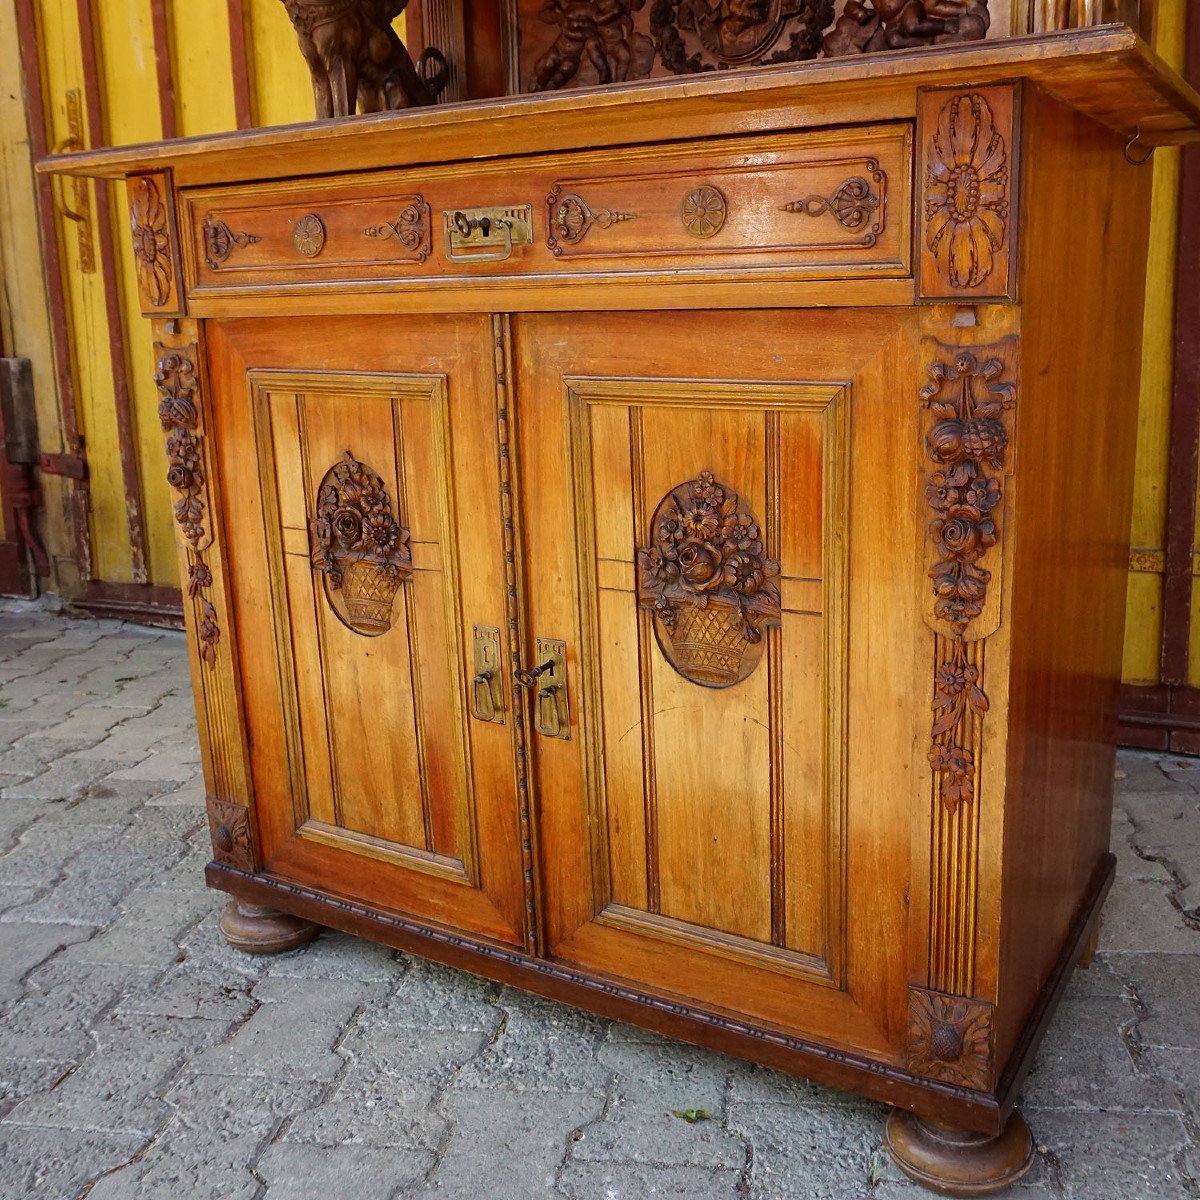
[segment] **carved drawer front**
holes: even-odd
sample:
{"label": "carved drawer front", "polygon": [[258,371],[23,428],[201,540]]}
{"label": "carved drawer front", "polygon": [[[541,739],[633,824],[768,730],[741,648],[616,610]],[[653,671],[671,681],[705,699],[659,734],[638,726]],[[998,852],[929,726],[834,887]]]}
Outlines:
{"label": "carved drawer front", "polygon": [[324,282],[451,284],[456,279],[609,275],[631,278],[662,271],[729,280],[745,269],[770,270],[776,280],[910,276],[910,214],[912,137],[908,124],[650,146],[459,166],[184,191],[185,275],[195,296],[232,289],[299,290]]}

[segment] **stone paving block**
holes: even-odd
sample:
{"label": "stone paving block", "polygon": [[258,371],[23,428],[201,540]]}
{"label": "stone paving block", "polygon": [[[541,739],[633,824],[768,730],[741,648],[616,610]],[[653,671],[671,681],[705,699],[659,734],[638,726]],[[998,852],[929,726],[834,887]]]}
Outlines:
{"label": "stone paving block", "polygon": [[408,967],[401,953],[379,944],[327,929],[313,942],[288,955],[268,957],[262,966],[267,977],[314,980],[347,979],[368,982],[398,982]]}
{"label": "stone paving block", "polygon": [[753,1145],[748,1195],[756,1200],[781,1200],[802,1197],[806,1200],[864,1200],[880,1167],[881,1122],[887,1110],[865,1103],[853,1108],[783,1106],[774,1104],[731,1104],[727,1124],[730,1131]]}
{"label": "stone paving block", "polygon": [[1173,954],[1111,955],[1114,969],[1132,980],[1138,996],[1148,1012],[1137,1024],[1138,1035],[1145,1045],[1200,1049],[1200,956]]}
{"label": "stone paving block", "polygon": [[318,1096],[321,1086],[308,1081],[269,1080],[210,1075],[190,1075],[165,1095],[174,1112],[142,1156],[103,1178],[87,1196],[92,1200],[255,1200],[262,1188],[253,1170],[258,1155],[287,1119],[309,1106]]}
{"label": "stone paving block", "polygon": [[[40,730],[41,726],[38,722],[20,718],[8,718],[5,714],[4,706],[0,704],[0,752],[5,752],[11,748],[13,744],[25,737]],[[0,699],[3,699],[1,687],[0,689]]]}
{"label": "stone paving block", "polygon": [[33,822],[46,813],[49,807],[45,801],[32,799],[13,799],[0,792],[0,856],[6,854],[16,846],[21,834],[25,832]]}
{"label": "stone paving block", "polygon": [[33,885],[12,885],[0,884],[0,922],[4,922],[14,918],[16,914],[12,910],[24,907],[32,903],[40,894],[42,889]]}
{"label": "stone paving block", "polygon": [[120,765],[114,762],[95,759],[81,759],[74,754],[69,754],[54,761],[47,769],[28,780],[8,788],[6,793],[11,797],[54,800],[69,800],[77,798],[81,792],[96,780],[116,769]]}
{"label": "stone paving block", "polygon": [[[117,763],[122,767],[129,767],[139,763],[158,748],[164,740],[180,731],[179,727],[160,726],[153,713],[123,716],[111,729],[107,736],[88,749],[79,752],[78,758],[87,759],[98,759]],[[91,711],[102,711],[98,708]]]}
{"label": "stone paving block", "polygon": [[1068,1200],[1192,1200],[1196,1194],[1190,1183],[1182,1177],[1179,1167],[1189,1142],[1182,1120],[1177,1116],[1128,1114],[1043,1112],[1037,1114],[1035,1138],[1057,1164]]}
{"label": "stone paving block", "polygon": [[254,1011],[256,1004],[250,993],[255,981],[253,975],[237,973],[226,967],[214,967],[210,964],[197,965],[186,961],[171,967],[142,986],[131,990],[121,998],[116,1011],[122,1014],[142,1014],[152,1016],[194,1017],[231,1022],[244,1020]]}
{"label": "stone paving block", "polygon": [[0,925],[0,1006],[17,998],[23,993],[22,980],[27,973],[70,944],[88,938],[91,930],[77,926],[41,924],[13,923]]}
{"label": "stone paving block", "polygon": [[305,980],[268,978],[255,985],[251,994],[259,1007],[228,1043],[208,1050],[189,1065],[192,1072],[290,1079],[335,1080],[345,1062],[334,1050],[346,1026],[360,1007],[382,992],[382,985],[350,981],[323,980],[318,989]]}
{"label": "stone paving block", "polygon": [[318,1196],[326,1200],[391,1200],[399,1190],[423,1178],[435,1161],[434,1152],[406,1149],[400,1152],[369,1147],[343,1146],[333,1149],[288,1144],[271,1146],[258,1161],[256,1173],[267,1185],[265,1200],[311,1200]]}
{"label": "stone paving block", "polygon": [[[42,1129],[0,1124],[0,1200],[72,1200],[88,1182],[125,1162],[142,1148],[144,1141],[140,1136]],[[120,1200],[132,1200],[127,1192]]]}
{"label": "stone paving block", "polygon": [[1175,953],[1188,954],[1200,951],[1200,933],[1186,923],[1183,916],[1170,902],[1171,889],[1160,883],[1132,880],[1118,876],[1105,907],[1101,944],[1106,951],[1116,953]]}
{"label": "stone paving block", "polygon": [[729,1074],[729,1099],[731,1103],[740,1102],[815,1105],[842,1107],[855,1105],[858,1101],[853,1094],[821,1086],[809,1080],[746,1062],[731,1059]]}
{"label": "stone paving block", "polygon": [[119,710],[84,704],[77,708],[64,720],[52,726],[40,728],[30,734],[30,741],[54,739],[92,746],[108,738],[113,728],[128,716]]}
{"label": "stone paving block", "polygon": [[371,1041],[369,1058],[359,1059],[342,1048],[340,1052],[347,1058],[345,1071],[319,1105],[296,1118],[284,1135],[286,1140],[326,1145],[359,1144],[390,1148],[404,1147],[437,1148],[449,1132],[446,1118],[431,1108],[463,1063],[467,1062],[486,1045],[486,1035],[478,1032],[444,1031],[421,1032],[398,1030],[385,1042]]}
{"label": "stone paving block", "polygon": [[1064,1001],[1055,1015],[1025,1088],[1024,1102],[1028,1109],[1061,1109],[1160,1112],[1178,1112],[1181,1107],[1170,1085],[1136,1060],[1123,1035],[1137,1020],[1132,1006],[1121,999],[1100,999]]}
{"label": "stone paving block", "polygon": [[[0,755],[0,773],[15,776],[21,781],[27,781],[46,772],[55,762],[84,747],[87,743],[50,737],[24,737],[16,741]],[[6,795],[15,796],[18,790],[16,783],[9,783],[6,787]]]}
{"label": "stone paving block", "polygon": [[582,1162],[571,1160],[560,1171],[557,1194],[568,1200],[738,1200],[742,1196],[740,1172],[706,1170],[702,1168],[604,1162]]}
{"label": "stone paving block", "polygon": [[503,1012],[492,1002],[500,995],[498,985],[428,961],[412,958],[398,988],[383,1004],[374,1006],[365,1019],[385,1037],[393,1029],[479,1030],[492,1034],[500,1024]]}
{"label": "stone paving block", "polygon": [[471,1089],[452,1092],[443,1105],[453,1127],[449,1142],[429,1181],[408,1193],[414,1200],[486,1198],[490,1200],[531,1200],[535,1197],[554,1194],[557,1169],[572,1132],[598,1116],[604,1103],[601,1097],[571,1093],[492,1093]]}
{"label": "stone paving block", "polygon": [[145,802],[147,807],[191,807],[203,812],[206,801],[206,790],[202,774],[197,772],[176,786],[172,786],[175,781],[161,781],[161,788],[156,788],[154,792]]}
{"label": "stone paving block", "polygon": [[1122,796],[1135,793],[1183,791],[1189,787],[1187,783],[1168,778],[1161,765],[1163,758],[1158,754],[1124,750],[1118,750],[1114,775],[1117,793]]}
{"label": "stone paving block", "polygon": [[[140,890],[127,895],[119,904],[119,915],[114,922],[87,941],[71,947],[63,955],[64,961],[137,964],[162,968],[180,953],[179,939],[209,912],[210,906],[203,895],[170,890]],[[4,928],[0,925],[0,940]]]}
{"label": "stone paving block", "polygon": [[78,1066],[74,1062],[39,1059],[0,1057],[0,1121],[25,1097],[49,1091],[66,1075]]}
{"label": "stone paving block", "polygon": [[0,882],[8,884],[33,884],[45,887],[52,883],[65,867],[85,846],[110,844],[120,832],[120,826],[112,824],[97,824],[71,820],[46,820],[38,820],[20,836],[16,846],[0,857]]}
{"label": "stone paving block", "polygon": [[157,973],[143,968],[62,962],[57,957],[27,974],[25,995],[6,1011],[0,1025],[0,1057],[57,1059],[77,1061],[94,1049],[90,1031],[103,1016],[128,992],[148,983]]}
{"label": "stone paving block", "polygon": [[224,1022],[191,1019],[112,1016],[93,1029],[96,1051],[47,1093],[26,1100],[11,1110],[6,1119],[14,1124],[136,1134],[149,1138],[170,1114],[170,1109],[159,1097],[162,1089],[186,1061],[226,1036],[230,1026]]}

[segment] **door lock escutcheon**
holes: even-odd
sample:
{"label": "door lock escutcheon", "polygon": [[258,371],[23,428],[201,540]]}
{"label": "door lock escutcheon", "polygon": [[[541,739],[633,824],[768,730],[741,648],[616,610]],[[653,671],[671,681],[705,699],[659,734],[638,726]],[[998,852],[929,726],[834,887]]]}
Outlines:
{"label": "door lock escutcheon", "polygon": [[471,695],[471,710],[474,717],[483,722],[505,724],[500,633],[498,628],[475,625],[473,629],[474,671]]}
{"label": "door lock escutcheon", "polygon": [[533,692],[533,722],[536,730],[544,736],[570,740],[570,720],[567,687],[566,662],[566,642],[558,639],[537,638],[536,643],[536,667],[520,668],[513,673],[517,685]]}

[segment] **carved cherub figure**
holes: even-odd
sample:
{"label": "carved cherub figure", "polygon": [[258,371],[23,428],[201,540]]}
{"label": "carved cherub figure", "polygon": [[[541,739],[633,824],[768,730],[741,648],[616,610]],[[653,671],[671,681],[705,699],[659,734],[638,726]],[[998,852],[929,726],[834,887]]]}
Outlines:
{"label": "carved cherub figure", "polygon": [[990,23],[987,0],[849,0],[833,29],[824,37],[825,55],[833,56],[984,38]]}
{"label": "carved cherub figure", "polygon": [[300,48],[310,68],[318,118],[353,115],[356,108],[363,113],[433,104],[448,78],[448,65],[437,50],[427,49],[415,65],[391,23],[404,10],[409,0],[282,0],[296,31]]}
{"label": "carved cherub figure", "polygon": [[584,57],[592,64],[600,83],[620,82],[647,74],[653,59],[653,44],[644,35],[634,32],[632,13],[643,6],[645,0],[547,0],[540,13],[542,21],[560,28],[553,44],[534,66],[533,91],[558,89],[569,84],[578,72]]}

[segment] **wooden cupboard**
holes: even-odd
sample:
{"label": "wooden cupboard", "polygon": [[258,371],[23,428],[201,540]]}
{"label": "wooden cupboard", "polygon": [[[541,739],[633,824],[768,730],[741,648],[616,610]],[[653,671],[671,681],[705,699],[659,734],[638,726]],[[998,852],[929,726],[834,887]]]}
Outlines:
{"label": "wooden cupboard", "polygon": [[244,949],[284,949],[329,924],[895,1104],[887,1145],[908,1173],[953,1195],[997,1191],[1028,1168],[1033,1144],[1015,1105],[1034,1050],[1076,961],[1087,956],[1114,868],[1108,838],[1149,184],[1130,146],[1197,136],[1200,101],[1126,30],[1110,29],[840,63],[489,103],[57,158],[44,167],[127,177],[143,308],[155,321],[158,390],[177,520],[214,845],[209,882],[234,894],[223,928]]}

